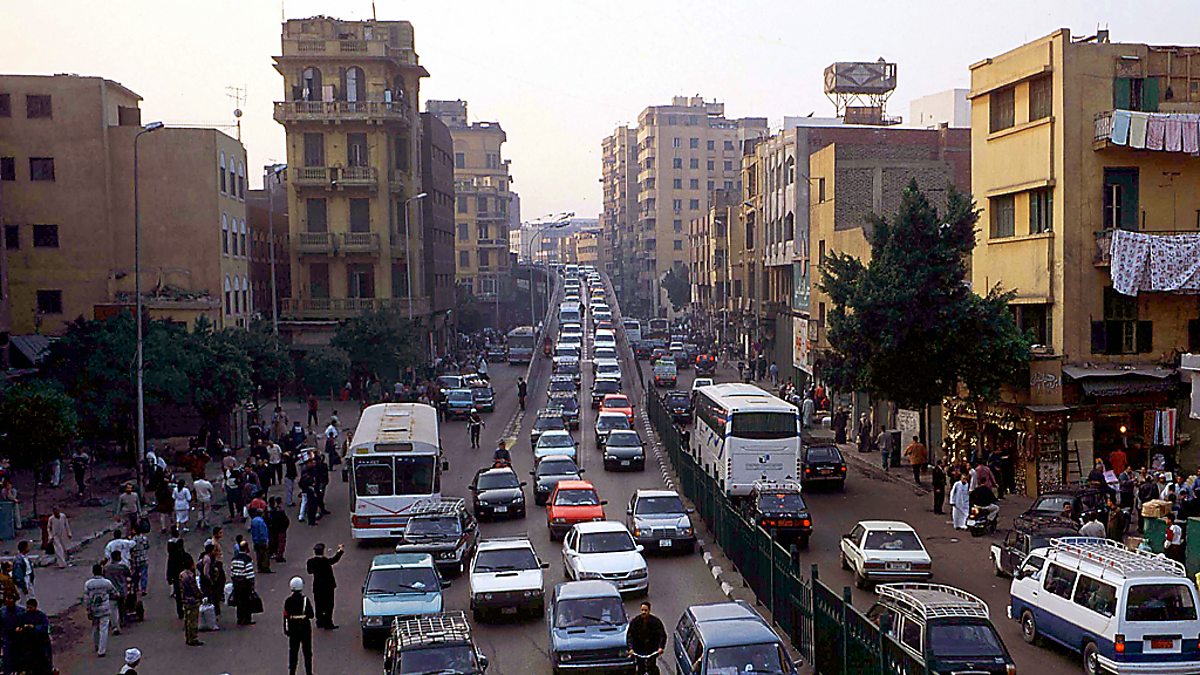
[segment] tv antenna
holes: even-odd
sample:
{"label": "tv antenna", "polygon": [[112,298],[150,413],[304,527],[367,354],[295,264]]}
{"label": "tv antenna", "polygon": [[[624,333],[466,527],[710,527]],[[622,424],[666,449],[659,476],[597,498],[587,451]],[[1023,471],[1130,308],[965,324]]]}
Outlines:
{"label": "tv antenna", "polygon": [[235,119],[237,132],[237,140],[241,142],[241,118],[243,114],[243,109],[247,96],[247,87],[244,85],[240,87],[232,86],[226,86],[226,96],[234,101],[234,106],[233,115]]}

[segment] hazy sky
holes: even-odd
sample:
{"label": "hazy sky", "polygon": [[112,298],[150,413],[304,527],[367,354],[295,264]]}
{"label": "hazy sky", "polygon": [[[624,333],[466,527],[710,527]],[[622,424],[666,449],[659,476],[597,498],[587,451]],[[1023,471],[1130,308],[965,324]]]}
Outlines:
{"label": "hazy sky", "polygon": [[[833,61],[886,59],[899,64],[898,85],[888,112],[906,116],[911,98],[969,84],[969,64],[1065,26],[1080,36],[1107,25],[1114,41],[1200,44],[1200,1],[1009,0],[809,2],[802,0],[640,0],[376,0],[379,20],[410,20],[415,26],[417,52],[431,76],[423,82],[419,98],[467,99],[472,120],[499,121],[508,133],[507,149],[525,220],[568,210],[593,218],[601,208],[599,144],[615,125],[635,122],[640,109],[685,93],[724,100],[728,116],[766,116],[776,125],[784,115],[832,116],[832,106],[822,94],[822,70]],[[272,102],[283,98],[283,83],[270,58],[280,52],[280,19],[324,14],[346,19],[371,18],[371,0],[109,0],[5,0],[0,16],[0,69],[12,73],[100,75],[120,82],[143,96],[143,119],[178,124],[232,125],[234,101],[226,95],[228,86],[246,88],[242,128],[252,167],[285,160],[283,129],[272,120]]]}

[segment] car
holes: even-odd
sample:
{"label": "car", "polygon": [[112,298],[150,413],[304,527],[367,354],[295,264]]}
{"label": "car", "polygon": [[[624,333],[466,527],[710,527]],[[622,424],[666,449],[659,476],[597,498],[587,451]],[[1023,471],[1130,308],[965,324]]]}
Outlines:
{"label": "car", "polygon": [[603,450],[604,469],[609,471],[624,470],[645,470],[645,452],[643,443],[637,432],[633,430],[614,430],[608,434]]}
{"label": "car", "polygon": [[578,523],[568,531],[563,540],[562,555],[564,573],[567,578],[573,580],[590,580],[601,579],[613,582],[621,593],[645,595],[649,593],[648,567],[642,554],[643,547],[635,542],[631,534],[623,523],[611,521]]}
{"label": "car", "polygon": [[613,322],[608,319],[601,319],[596,322],[596,326],[597,330],[613,330]]}
{"label": "car", "polygon": [[635,358],[638,360],[644,361],[649,359],[653,349],[652,345],[647,341],[639,341],[631,345]]}
{"label": "car", "polygon": [[568,393],[574,396],[578,390],[578,385],[574,377],[569,374],[557,374],[552,376],[547,386],[548,394],[553,395],[557,393]]}
{"label": "car", "polygon": [[473,395],[474,403],[476,410],[483,412],[493,412],[495,409],[495,399],[493,387],[485,383],[480,386],[472,386],[471,390]]}
{"label": "car", "polygon": [[581,378],[580,362],[579,359],[571,357],[559,357],[554,359],[553,370],[553,375],[570,375],[577,389]]}
{"label": "car", "polygon": [[1020,515],[1033,517],[1064,516],[1064,508],[1069,505],[1071,511],[1066,516],[1080,525],[1094,518],[1103,523],[1107,521],[1108,510],[1107,505],[1108,492],[1105,487],[1086,485],[1072,485],[1058,487],[1041,491],[1038,497],[1028,509]]}
{"label": "car", "polygon": [[614,430],[628,430],[633,428],[628,416],[621,412],[607,412],[601,411],[597,416],[597,420],[595,426],[595,439],[597,447],[602,447],[607,437],[608,433]]}
{"label": "car", "polygon": [[545,456],[554,455],[565,455],[575,458],[578,447],[578,442],[574,440],[567,430],[552,430],[542,434],[533,450],[535,461]]}
{"label": "car", "polygon": [[983,675],[1006,675],[1017,672],[1015,664],[991,621],[987,604],[976,596],[951,586],[920,583],[880,584],[876,602],[866,616],[889,636],[928,673],[969,673]]}
{"label": "car", "polygon": [[441,579],[431,555],[427,553],[391,553],[374,556],[363,584],[360,621],[362,643],[366,648],[382,644],[388,636],[393,618],[441,613],[443,606],[442,589],[450,584]]}
{"label": "car", "polygon": [[692,416],[693,402],[690,396],[685,392],[678,390],[672,390],[662,395],[662,402],[664,406],[671,415],[673,421],[680,424],[686,424],[690,422]]}
{"label": "car", "polygon": [[593,310],[592,314],[594,322],[605,321],[612,321],[612,312],[605,310]]}
{"label": "car", "polygon": [[709,377],[695,377],[693,380],[690,392],[690,397],[694,400],[698,389],[705,386],[711,386],[715,384],[714,378]]}
{"label": "car", "polygon": [[629,397],[623,394],[608,394],[601,400],[600,409],[601,414],[608,412],[619,412],[625,414],[632,425],[634,420],[633,405]]}
{"label": "car", "polygon": [[593,345],[600,347],[610,347],[614,349],[616,348],[616,338],[610,331],[606,332],[597,331],[597,332],[593,340]]}
{"label": "car", "polygon": [[466,419],[476,410],[473,391],[467,387],[462,389],[453,389],[446,392],[445,407],[445,413],[448,419]]}
{"label": "car", "polygon": [[866,520],[857,523],[851,531],[842,537],[840,544],[840,561],[843,569],[853,571],[857,587],[866,589],[875,582],[884,582],[914,580],[927,580],[932,577],[932,561],[920,538],[910,525],[900,521]]}
{"label": "car", "polygon": [[558,412],[563,419],[565,424],[568,429],[578,429],[580,424],[580,412],[578,400],[574,392],[558,392],[550,394],[545,409],[552,412]]}
{"label": "car", "polygon": [[701,353],[696,356],[694,361],[697,375],[711,376],[715,373],[717,366],[717,361],[716,357],[710,354]]}
{"label": "car", "polygon": [[524,612],[531,616],[540,616],[545,608],[543,571],[550,566],[539,558],[533,545],[527,537],[489,538],[482,540],[469,572],[470,604],[475,621],[479,621],[490,615],[518,615]]}
{"label": "car", "polygon": [[622,372],[619,363],[614,359],[607,359],[609,360],[597,361],[595,364],[595,376],[597,377],[620,380],[622,377]]}
{"label": "car", "polygon": [[801,662],[792,662],[782,641],[765,620],[745,601],[737,601],[694,605],[687,608],[677,624],[671,639],[676,665],[678,675],[725,674],[797,675],[802,666]]}
{"label": "car", "polygon": [[400,620],[390,625],[384,658],[383,675],[410,675],[422,673],[454,673],[466,675],[480,675],[488,668],[488,660],[474,643],[470,625],[463,611],[451,611],[438,614]]}
{"label": "car", "polygon": [[621,389],[621,384],[619,380],[611,378],[595,378],[593,382],[591,396],[591,407],[595,409],[599,408],[601,402],[606,395],[620,393]]}
{"label": "car", "polygon": [[643,546],[647,552],[662,551],[678,551],[692,554],[696,547],[696,535],[689,516],[695,509],[685,507],[677,492],[667,490],[637,489],[632,496],[626,512],[626,525],[632,531],[635,541]]}
{"label": "car", "polygon": [[832,443],[815,443],[808,445],[804,445],[801,450],[802,464],[802,484],[805,488],[817,483],[835,483],[839,490],[844,490],[847,473],[847,465],[838,447]]}
{"label": "car", "polygon": [[469,489],[473,496],[473,507],[476,518],[482,520],[486,518],[509,517],[525,518],[526,508],[523,490],[526,483],[520,481],[515,472],[510,466],[479,469],[472,480]]}
{"label": "car", "polygon": [[576,333],[582,335],[582,323],[578,322],[564,322],[559,325],[559,330],[560,334],[565,334]]}
{"label": "car", "polygon": [[593,353],[593,358],[594,362],[600,360],[607,359],[618,360],[618,354],[615,347],[607,346],[594,346]]}
{"label": "car", "polygon": [[542,410],[538,414],[533,423],[530,433],[530,442],[531,448],[536,446],[539,439],[542,434],[548,431],[561,430],[565,430],[567,426],[560,411]]}
{"label": "car", "polygon": [[784,482],[770,482],[765,481],[754,483],[747,498],[740,503],[745,518],[773,534],[776,539],[785,545],[794,542],[801,548],[807,547],[813,529],[811,514],[801,493],[801,485],[792,481]]}
{"label": "car", "polygon": [[633,672],[634,662],[626,644],[628,620],[619,590],[612,582],[599,580],[571,581],[559,583],[552,594],[550,610],[547,615],[552,673],[558,675],[568,672]]}
{"label": "car", "polygon": [[594,486],[586,480],[563,480],[558,482],[547,501],[547,509],[546,516],[549,533],[552,540],[560,539],[574,525],[581,522],[605,520],[604,508],[608,501],[601,500]]}
{"label": "car", "polygon": [[466,388],[465,377],[460,375],[443,375],[436,378],[436,383],[440,391],[443,395],[452,390]]}
{"label": "car", "polygon": [[571,344],[561,344],[556,345],[552,354],[552,358],[567,357],[572,357],[578,359],[581,357],[581,349],[579,345]]}
{"label": "car", "polygon": [[573,346],[581,351],[583,344],[582,333],[569,333],[567,334],[561,334],[555,346]]}
{"label": "car", "polygon": [[685,370],[692,364],[692,358],[689,354],[686,349],[670,350],[670,356],[673,360],[678,370]]}
{"label": "car", "polygon": [[676,386],[678,369],[674,361],[664,357],[654,361],[653,370],[653,378],[655,387],[672,387]]}
{"label": "car", "polygon": [[[1013,519],[1012,528],[1001,542],[993,543],[990,547],[990,556],[996,576],[1005,576],[1012,577],[1034,550],[1048,547],[1053,538],[1078,536],[1078,529],[1074,521],[1056,516],[1038,517],[1020,515]],[[1033,561],[1040,567],[1040,561]]]}
{"label": "car", "polygon": [[475,519],[467,509],[465,501],[459,497],[418,502],[410,511],[410,516],[400,541],[395,548],[396,553],[430,553],[439,569],[447,569],[461,575],[475,549],[479,538],[479,529]]}
{"label": "car", "polygon": [[534,471],[529,472],[534,480],[534,488],[535,504],[544,506],[557,483],[563,480],[581,480],[585,470],[578,467],[573,456],[559,454],[545,456],[538,460]]}

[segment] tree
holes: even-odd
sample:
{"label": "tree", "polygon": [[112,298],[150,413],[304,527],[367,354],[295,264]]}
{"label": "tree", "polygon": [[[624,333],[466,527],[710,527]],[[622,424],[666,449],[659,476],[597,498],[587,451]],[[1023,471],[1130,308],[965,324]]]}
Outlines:
{"label": "tree", "polygon": [[343,350],[333,347],[321,347],[305,354],[302,363],[304,384],[309,391],[315,393],[327,393],[331,396],[350,376],[351,362],[349,356]]}
{"label": "tree", "polygon": [[102,321],[78,319],[69,323],[63,336],[51,343],[43,367],[43,373],[62,388],[75,402],[81,432],[89,438],[129,438],[135,397],[133,373],[135,354],[135,326],[131,317],[124,313]]}
{"label": "tree", "polygon": [[419,323],[404,318],[394,310],[387,309],[369,312],[344,322],[338,327],[330,345],[341,350],[349,357],[353,375],[360,378],[373,377],[391,381],[400,377],[406,368],[422,366],[426,359],[428,339]]}
{"label": "tree", "polygon": [[212,323],[203,317],[199,317],[192,333],[186,334],[187,356],[184,372],[191,384],[189,402],[201,416],[209,432],[214,431],[219,417],[247,399],[252,391],[250,359],[238,345],[239,337],[234,329],[214,330]]}
{"label": "tree", "polygon": [[281,389],[284,383],[294,377],[293,363],[286,348],[273,331],[271,325],[264,321],[256,321],[246,330],[230,330],[230,338],[248,356],[250,367],[249,377],[252,383],[255,399],[260,392],[267,397],[274,397]]}
{"label": "tree", "polygon": [[669,300],[675,311],[679,311],[690,302],[690,287],[687,268],[682,265],[676,264],[670,268],[662,278],[662,286],[667,292]]}
{"label": "tree", "polygon": [[[35,380],[7,388],[0,402],[0,436],[15,467],[29,469],[39,472],[49,462],[62,457],[70,442],[76,437],[78,421],[75,410],[75,402],[55,383],[43,380]],[[38,516],[38,485],[41,481],[34,479],[33,518]]]}
{"label": "tree", "polygon": [[[958,374],[974,410],[977,420],[982,420],[983,403],[999,401],[1004,385],[1015,383],[1028,375],[1028,364],[1031,358],[1030,338],[1022,334],[1015,322],[1008,306],[1015,293],[1002,291],[994,286],[984,298],[973,294],[968,299],[968,308],[962,334],[963,338],[958,355]],[[976,448],[983,448],[983,424],[976,424]]]}

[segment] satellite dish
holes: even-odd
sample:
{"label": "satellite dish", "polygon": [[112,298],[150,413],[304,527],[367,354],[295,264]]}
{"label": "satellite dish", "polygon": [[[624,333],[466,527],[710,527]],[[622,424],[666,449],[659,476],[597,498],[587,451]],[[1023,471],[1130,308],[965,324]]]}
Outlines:
{"label": "satellite dish", "polygon": [[241,109],[234,109],[233,114],[236,118],[240,118],[243,114]]}

